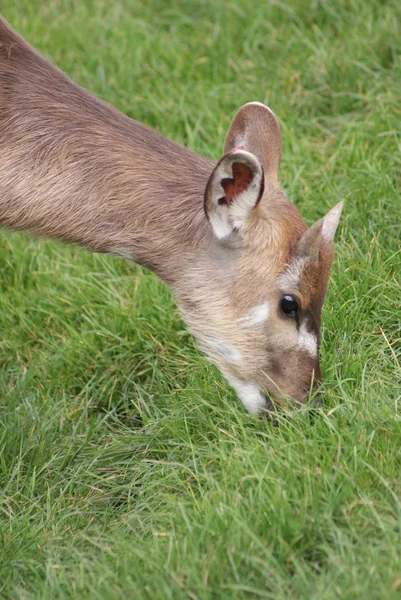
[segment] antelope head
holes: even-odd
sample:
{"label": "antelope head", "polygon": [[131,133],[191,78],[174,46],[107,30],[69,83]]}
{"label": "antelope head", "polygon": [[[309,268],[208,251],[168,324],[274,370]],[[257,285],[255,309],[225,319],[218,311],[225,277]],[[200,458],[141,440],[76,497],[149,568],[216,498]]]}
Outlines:
{"label": "antelope head", "polygon": [[321,311],[326,292],[333,255],[333,241],[342,210],[342,201],[308,229],[297,210],[278,186],[278,173],[281,156],[280,130],[274,114],[263,104],[251,103],[242,107],[233,120],[226,139],[223,156],[212,171],[205,190],[204,207],[209,229],[203,257],[194,261],[189,271],[186,285],[179,295],[183,312],[201,347],[230,383],[249,412],[255,413],[262,409],[270,409],[277,404],[286,407],[305,404],[322,383],[319,362],[319,338]]}

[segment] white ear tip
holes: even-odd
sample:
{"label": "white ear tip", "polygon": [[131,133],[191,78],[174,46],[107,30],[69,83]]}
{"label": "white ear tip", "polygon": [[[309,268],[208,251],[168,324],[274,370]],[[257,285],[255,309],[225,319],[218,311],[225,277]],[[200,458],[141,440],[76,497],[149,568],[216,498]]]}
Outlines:
{"label": "white ear tip", "polygon": [[322,237],[328,241],[332,241],[338,226],[342,211],[343,210],[344,202],[340,201],[336,206],[327,213],[323,220],[322,233]]}
{"label": "white ear tip", "polygon": [[276,120],[277,118],[275,114],[269,107],[262,103],[258,101],[253,101],[246,103],[242,108],[254,106],[259,107],[268,111]]}
{"label": "white ear tip", "polygon": [[[258,101],[253,101],[246,103],[245,106],[250,106],[252,105],[259,106],[263,108],[268,108],[266,105]],[[267,109],[269,110],[271,109]]]}

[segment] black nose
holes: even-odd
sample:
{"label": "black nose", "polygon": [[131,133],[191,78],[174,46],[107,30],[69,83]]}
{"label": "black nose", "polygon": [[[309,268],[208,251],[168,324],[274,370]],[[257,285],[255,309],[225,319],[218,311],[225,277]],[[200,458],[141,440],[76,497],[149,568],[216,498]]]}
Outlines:
{"label": "black nose", "polygon": [[[263,408],[265,415],[266,416],[274,420],[275,415],[281,413],[280,406],[275,403],[269,396],[266,392],[264,395],[265,401],[265,405]],[[320,408],[323,404],[323,398],[322,393],[317,393],[313,398],[308,405],[310,409],[316,409]],[[301,404],[298,404],[297,407],[300,408]]]}
{"label": "black nose", "polygon": [[270,417],[272,412],[273,413],[277,412],[277,407],[276,405],[267,394],[264,394],[265,403],[264,410],[267,411],[267,412]]}
{"label": "black nose", "polygon": [[323,404],[323,398],[321,392],[314,397],[310,403],[310,407],[313,408],[318,408],[322,406]]}
{"label": "black nose", "polygon": [[262,409],[262,413],[264,417],[268,418],[272,423],[278,425],[278,423],[275,417],[278,414],[279,408],[266,393],[263,393],[264,397],[265,403]]}

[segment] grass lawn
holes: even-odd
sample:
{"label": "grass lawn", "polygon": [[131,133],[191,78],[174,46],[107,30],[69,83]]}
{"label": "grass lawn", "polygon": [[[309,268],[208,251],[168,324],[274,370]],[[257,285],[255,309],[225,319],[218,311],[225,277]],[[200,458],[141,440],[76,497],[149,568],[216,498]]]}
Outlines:
{"label": "grass lawn", "polygon": [[0,596],[9,599],[53,598],[138,599],[390,599],[401,598],[401,159],[401,8],[398,0],[231,1],[193,0],[3,0],[1,9],[6,19],[32,44],[66,71],[75,81],[130,115],[200,153],[219,159],[230,119],[242,103],[256,99],[269,105],[280,119],[283,139],[282,185],[310,224],[343,198],[345,207],[337,238],[337,252],[323,315],[322,364],[326,390],[324,407],[312,422],[302,412],[275,425],[247,415],[216,369],[198,352],[177,313],[170,291],[150,273],[125,261],[2,230],[0,237]]}

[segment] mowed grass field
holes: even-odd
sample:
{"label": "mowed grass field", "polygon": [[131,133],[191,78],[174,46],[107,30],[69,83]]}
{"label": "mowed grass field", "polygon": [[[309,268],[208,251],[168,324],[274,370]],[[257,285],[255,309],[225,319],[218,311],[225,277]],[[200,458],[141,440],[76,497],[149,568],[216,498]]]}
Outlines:
{"label": "mowed grass field", "polygon": [[246,414],[220,375],[196,349],[178,314],[170,291],[149,272],[118,258],[91,255],[79,249],[2,230],[0,237],[0,596],[9,599],[53,598],[140,599],[390,599],[401,598],[401,160],[401,9],[398,0],[241,1],[3,0],[2,14],[26,39],[83,86],[128,114],[196,151],[218,159],[231,118],[242,103],[255,100],[267,103],[280,119],[283,141],[281,184],[310,224],[341,199],[345,201],[332,276],[323,314],[322,365],[326,388],[325,405],[312,420],[302,412],[273,424]]}

